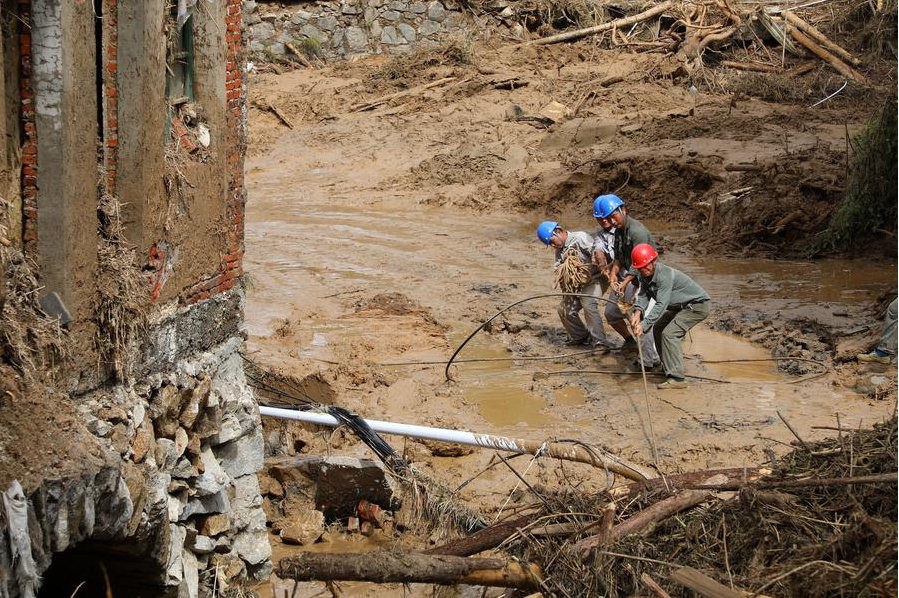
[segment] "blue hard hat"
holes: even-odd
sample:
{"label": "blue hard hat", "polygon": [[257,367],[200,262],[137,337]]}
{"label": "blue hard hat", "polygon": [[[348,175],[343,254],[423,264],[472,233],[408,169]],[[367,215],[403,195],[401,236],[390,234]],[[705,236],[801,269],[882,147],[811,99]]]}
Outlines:
{"label": "blue hard hat", "polygon": [[557,221],[542,221],[537,228],[537,238],[546,245],[549,245],[554,232],[557,228],[561,228]]}
{"label": "blue hard hat", "polygon": [[624,203],[617,195],[611,194],[604,194],[596,197],[593,205],[594,217],[599,218],[608,218],[611,214],[624,205]]}

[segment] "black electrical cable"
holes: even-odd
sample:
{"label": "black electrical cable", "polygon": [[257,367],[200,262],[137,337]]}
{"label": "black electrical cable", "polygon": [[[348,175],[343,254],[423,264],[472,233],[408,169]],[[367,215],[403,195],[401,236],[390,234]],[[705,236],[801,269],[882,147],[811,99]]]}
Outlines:
{"label": "black electrical cable", "polygon": [[609,303],[617,303],[603,297],[596,297],[592,295],[576,293],[549,293],[528,297],[508,305],[483,322],[473,331],[468,336],[457,348],[448,361],[445,368],[445,379],[448,381],[454,381],[449,372],[451,366],[455,358],[469,341],[481,330],[497,317],[508,310],[521,304],[532,300],[549,297],[578,297],[595,299]]}

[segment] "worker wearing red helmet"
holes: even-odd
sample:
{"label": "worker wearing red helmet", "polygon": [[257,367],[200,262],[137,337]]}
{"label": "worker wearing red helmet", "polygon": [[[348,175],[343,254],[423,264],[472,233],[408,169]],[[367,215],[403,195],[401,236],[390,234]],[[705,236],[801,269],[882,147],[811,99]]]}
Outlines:
{"label": "worker wearing red helmet", "polygon": [[[660,389],[677,389],[686,387],[683,354],[681,344],[688,331],[709,316],[709,296],[703,288],[683,272],[658,262],[658,253],[650,244],[638,244],[632,250],[630,264],[639,274],[639,290],[629,319],[634,333],[639,336],[651,328],[667,379],[656,387]],[[655,301],[654,306],[646,311],[651,299]]]}

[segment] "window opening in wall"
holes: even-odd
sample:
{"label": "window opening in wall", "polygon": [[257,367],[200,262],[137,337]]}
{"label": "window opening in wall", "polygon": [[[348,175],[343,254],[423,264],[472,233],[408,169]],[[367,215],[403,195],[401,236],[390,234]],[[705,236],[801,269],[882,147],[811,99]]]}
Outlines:
{"label": "window opening in wall", "polygon": [[168,126],[171,125],[172,109],[182,104],[193,101],[194,65],[193,19],[186,0],[179,0],[170,7],[168,23],[169,28],[166,63],[166,96],[169,106]]}

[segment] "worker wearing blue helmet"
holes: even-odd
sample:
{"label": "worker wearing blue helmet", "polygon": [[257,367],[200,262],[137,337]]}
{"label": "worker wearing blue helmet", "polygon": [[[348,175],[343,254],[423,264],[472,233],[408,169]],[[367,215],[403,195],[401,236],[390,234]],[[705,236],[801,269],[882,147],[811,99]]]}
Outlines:
{"label": "worker wearing blue helmet", "polygon": [[[604,312],[609,325],[625,338],[625,348],[637,345],[627,327],[626,315],[619,306],[617,302],[632,303],[636,295],[638,271],[631,264],[632,249],[638,244],[645,243],[658,250],[656,244],[647,228],[636,219],[628,217],[626,207],[622,199],[615,194],[603,194],[594,199],[594,216],[598,219],[606,219],[615,227],[613,250],[613,261],[609,271],[611,291]],[[654,345],[652,334],[643,334],[640,338],[644,367],[651,368],[661,363]]]}
{"label": "worker wearing blue helmet", "polygon": [[[578,295],[563,296],[557,310],[562,324],[569,337],[568,345],[613,346],[606,336],[599,310],[599,298],[606,289],[599,270],[593,262],[593,249],[594,241],[590,234],[582,231],[568,231],[556,221],[544,221],[537,226],[537,237],[545,245],[555,249],[554,269],[558,269],[570,253],[574,253],[581,263],[589,266],[590,277],[584,285],[573,291]],[[579,315],[582,310],[584,315],[582,320]]]}

